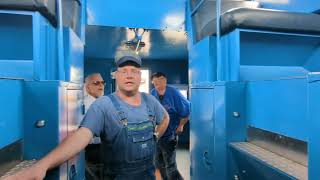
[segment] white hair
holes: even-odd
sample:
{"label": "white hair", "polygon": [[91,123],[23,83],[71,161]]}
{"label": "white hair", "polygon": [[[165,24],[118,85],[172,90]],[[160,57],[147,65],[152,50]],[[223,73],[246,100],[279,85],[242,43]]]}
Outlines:
{"label": "white hair", "polygon": [[90,75],[86,76],[85,80],[85,84],[89,83],[90,79],[95,76],[101,76],[102,77],[100,73],[91,73],[93,74],[88,74]]}

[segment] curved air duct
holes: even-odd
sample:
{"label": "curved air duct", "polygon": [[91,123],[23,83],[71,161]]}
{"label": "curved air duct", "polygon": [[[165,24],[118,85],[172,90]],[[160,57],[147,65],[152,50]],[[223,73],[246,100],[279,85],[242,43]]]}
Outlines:
{"label": "curved air duct", "polygon": [[[214,1],[206,0],[197,11],[192,18],[193,18],[193,26],[195,27],[196,33],[196,41],[198,41],[209,35],[213,34],[212,29],[216,32],[215,28],[216,26],[215,25],[210,23],[210,22],[214,21],[215,23],[216,19],[216,11],[215,13],[216,7],[216,1]],[[242,7],[249,8],[259,8],[260,6],[261,5],[257,2],[251,1],[239,1],[233,0],[235,1],[222,1],[221,8],[221,14],[223,14],[229,10],[231,9],[238,8],[244,8]]]}

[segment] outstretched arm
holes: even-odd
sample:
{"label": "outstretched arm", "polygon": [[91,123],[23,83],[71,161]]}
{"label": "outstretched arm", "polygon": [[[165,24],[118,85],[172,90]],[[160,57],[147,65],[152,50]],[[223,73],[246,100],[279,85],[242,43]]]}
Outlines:
{"label": "outstretched arm", "polygon": [[60,145],[53,150],[47,155],[31,167],[6,178],[3,180],[19,180],[23,179],[28,180],[41,180],[45,177],[46,173],[47,170],[55,167],[61,164],[74,156],[87,146],[88,142],[89,143],[93,136],[92,132],[89,129],[81,127],[71,135],[66,138]]}

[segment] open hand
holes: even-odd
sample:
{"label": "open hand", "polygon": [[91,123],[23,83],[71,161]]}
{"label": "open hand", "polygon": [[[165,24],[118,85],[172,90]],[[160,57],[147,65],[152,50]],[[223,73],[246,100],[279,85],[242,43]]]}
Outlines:
{"label": "open hand", "polygon": [[44,178],[46,174],[46,170],[43,168],[35,164],[35,165],[20,171],[15,174],[5,177],[4,176],[4,179],[0,179],[2,180],[40,180],[44,179]]}
{"label": "open hand", "polygon": [[183,125],[179,125],[176,130],[176,134],[181,134],[183,131],[184,126]]}

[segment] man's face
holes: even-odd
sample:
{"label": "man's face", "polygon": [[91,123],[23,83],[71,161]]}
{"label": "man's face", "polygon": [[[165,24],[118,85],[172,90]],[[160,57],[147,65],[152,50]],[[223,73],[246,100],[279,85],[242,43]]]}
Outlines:
{"label": "man's face", "polygon": [[167,80],[166,77],[162,76],[158,77],[154,77],[152,80],[152,83],[157,91],[160,91],[165,90],[167,84]]}
{"label": "man's face", "polygon": [[127,95],[134,95],[138,92],[141,80],[141,69],[134,66],[128,65],[129,66],[119,67],[117,70],[115,74],[116,76],[117,85],[120,91]]}
{"label": "man's face", "polygon": [[95,75],[91,77],[90,77],[88,82],[86,84],[86,89],[87,93],[96,98],[97,98],[104,95],[104,91],[105,83],[100,75]]}

